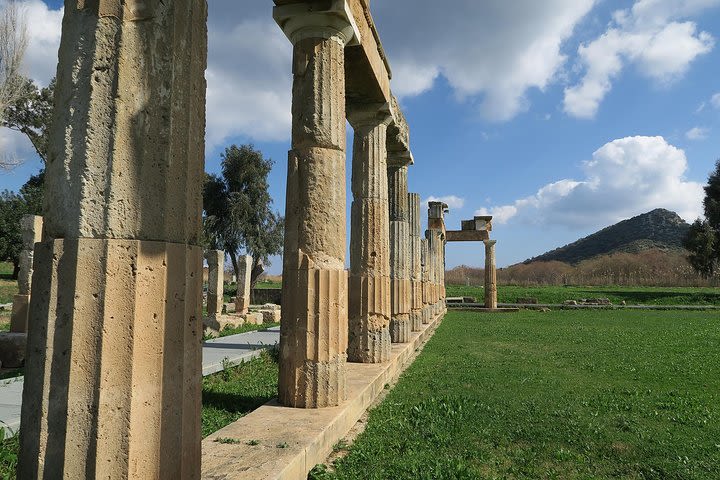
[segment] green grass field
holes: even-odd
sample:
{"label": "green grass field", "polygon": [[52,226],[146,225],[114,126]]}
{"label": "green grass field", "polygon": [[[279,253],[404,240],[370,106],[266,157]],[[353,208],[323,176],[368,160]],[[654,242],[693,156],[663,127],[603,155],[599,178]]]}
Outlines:
{"label": "green grass field", "polygon": [[720,478],[720,317],[701,312],[576,311],[542,312],[525,311],[515,314],[492,315],[468,312],[450,312],[422,353],[383,402],[371,414],[366,428],[332,475],[316,468],[315,478],[364,479],[397,479],[560,478],[701,479]]}
{"label": "green grass field", "polygon": [[[537,298],[540,303],[559,304],[566,300],[577,300],[591,298],[608,298],[613,304],[620,304],[623,300],[629,305],[720,305],[720,288],[705,287],[701,288],[693,287],[658,287],[580,286],[551,286],[529,287],[498,285],[498,302],[503,303],[515,303],[518,298],[528,297]],[[471,296],[483,303],[483,287],[450,285],[446,287],[448,297]]]}

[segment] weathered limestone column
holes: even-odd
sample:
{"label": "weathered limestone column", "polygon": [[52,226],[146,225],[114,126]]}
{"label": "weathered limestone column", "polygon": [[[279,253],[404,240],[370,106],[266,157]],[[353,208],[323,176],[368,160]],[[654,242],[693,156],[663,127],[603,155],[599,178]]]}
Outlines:
{"label": "weathered limestone column", "polygon": [[25,381],[23,395],[18,479],[65,479],[199,479],[200,475],[200,431],[203,249],[199,246],[204,169],[205,79],[207,41],[205,0],[178,0],[162,2],[66,0],[58,67],[54,115],[45,180],[45,208],[43,241],[36,246]]}
{"label": "weathered limestone column", "polygon": [[497,309],[497,284],[496,273],[495,250],[496,240],[484,240],[485,248],[485,285],[484,289],[485,297],[485,308],[492,309]]}
{"label": "weathered limestone column", "polygon": [[429,293],[428,297],[430,306],[431,318],[434,318],[438,313],[437,307],[438,297],[437,281],[438,251],[437,247],[439,238],[435,230],[426,230],[426,237],[428,244],[429,282],[428,280]]}
{"label": "weathered limestone column", "polygon": [[408,189],[407,184],[408,167],[405,158],[389,157],[388,162],[389,166],[388,171],[390,226],[390,254],[392,315],[390,325],[391,338],[393,343],[404,343],[408,341],[412,328],[410,317],[410,301],[411,297],[410,284],[410,250]]}
{"label": "weathered limestone column", "polygon": [[430,275],[430,263],[428,241],[426,238],[421,238],[421,284],[422,306],[422,318],[424,324],[428,324],[431,322],[430,301],[429,287]]}
{"label": "weathered limestone column", "polygon": [[242,255],[237,258],[238,266],[237,290],[235,304],[235,310],[236,314],[241,315],[248,313],[251,300],[251,293],[250,289],[251,283],[251,276],[253,261],[252,256]]}
{"label": "weathered limestone column", "polygon": [[345,270],[346,235],[345,140],[346,136],[344,46],[356,36],[346,10],[313,11],[308,4],[274,8],[274,17],[294,45],[293,61],[292,148],[289,153],[285,221],[282,310],[283,315],[280,343],[279,401],[285,406],[316,408],[339,405],[346,397],[346,371],[348,328],[347,274]]}
{"label": "weathered limestone column", "polygon": [[411,296],[411,310],[410,315],[412,331],[418,331],[422,330],[423,321],[422,314],[422,302],[421,279],[422,274],[421,257],[421,243],[420,232],[421,228],[420,209],[420,198],[419,194],[409,192],[408,197],[409,206],[410,246],[410,274],[411,286],[410,290]]}
{"label": "weathered limestone column", "polygon": [[224,275],[225,255],[224,251],[216,250],[211,250],[206,253],[206,258],[208,265],[208,283],[207,306],[207,316],[211,318],[215,318],[221,315],[224,301]]}
{"label": "weathered limestone column", "polygon": [[391,119],[388,106],[356,106],[348,114],[354,129],[354,138],[352,168],[352,184],[353,200],[351,214],[351,228],[349,298],[348,361],[362,363],[380,363],[389,360],[391,348],[389,325],[391,313],[390,274],[390,253],[386,142],[387,126]]}
{"label": "weathered limestone column", "polygon": [[20,253],[18,282],[19,292],[13,299],[13,303],[11,321],[11,333],[26,333],[28,329],[29,308],[30,300],[33,269],[33,260],[35,244],[41,241],[42,231],[43,217],[31,215],[24,215],[20,221],[21,227],[23,247]]}

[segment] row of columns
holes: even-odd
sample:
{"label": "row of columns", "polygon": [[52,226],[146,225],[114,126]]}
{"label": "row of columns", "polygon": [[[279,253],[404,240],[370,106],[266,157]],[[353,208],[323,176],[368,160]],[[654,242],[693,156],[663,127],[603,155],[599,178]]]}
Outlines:
{"label": "row of columns", "polygon": [[[139,478],[196,479],[200,477],[200,432],[203,250],[200,245],[203,178],[207,41],[205,1],[125,2],[66,0],[45,186],[45,223],[41,242],[36,245],[22,414],[18,479],[69,478]],[[293,44],[292,144],[289,152],[283,278],[283,316],[280,345],[279,401],[286,406],[309,408],[337,405],[346,399],[346,361],[381,362],[388,359],[391,343],[407,341],[422,301],[423,323],[442,310],[443,238],[433,230],[418,242],[417,196],[407,195],[407,160],[388,155],[383,137],[388,121],[387,108],[358,107],[349,113],[354,126],[351,292],[345,267],[346,234],[345,149],[345,46],[360,41],[355,24],[347,18],[348,8],[328,13],[288,6],[290,15],[279,19]]]}

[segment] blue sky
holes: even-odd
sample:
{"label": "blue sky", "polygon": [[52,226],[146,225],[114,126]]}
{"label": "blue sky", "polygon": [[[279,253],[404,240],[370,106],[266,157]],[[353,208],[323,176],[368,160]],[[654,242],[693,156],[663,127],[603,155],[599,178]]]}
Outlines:
{"label": "blue sky", "polygon": [[[411,142],[416,164],[410,170],[410,189],[423,197],[447,199],[452,209],[446,220],[450,229],[479,212],[496,214],[493,236],[497,239],[498,264],[509,265],[562,245],[622,219],[660,207],[675,210],[690,222],[701,213],[702,186],[720,153],[720,52],[720,0],[546,0],[487,1],[373,0],[372,9],[393,70],[392,88],[399,97],[411,129]],[[276,209],[284,210],[285,171],[290,129],[290,44],[271,20],[271,0],[210,0],[209,34],[207,171],[218,172],[222,148],[233,143],[251,142],[277,163],[269,178]],[[61,1],[26,0],[31,41],[27,62],[28,74],[44,85],[52,75],[55,67],[61,15]],[[27,160],[24,165],[8,173],[0,173],[0,189],[16,189],[40,166],[23,138],[0,130],[0,146]],[[481,245],[449,244],[447,251],[447,265],[483,265]],[[269,271],[277,274],[282,266],[276,260]]]}

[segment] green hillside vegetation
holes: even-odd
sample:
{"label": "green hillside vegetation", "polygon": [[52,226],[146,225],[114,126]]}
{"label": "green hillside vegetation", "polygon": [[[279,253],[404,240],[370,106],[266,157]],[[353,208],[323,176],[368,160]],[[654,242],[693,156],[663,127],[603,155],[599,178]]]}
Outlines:
{"label": "green hillside vegetation", "polygon": [[558,261],[571,264],[575,264],[601,255],[607,255],[615,253],[638,253],[649,249],[670,250],[679,251],[683,250],[682,240],[691,226],[675,213],[664,209],[657,209],[652,211],[615,224],[577,241],[528,260],[524,264],[539,261]]}

